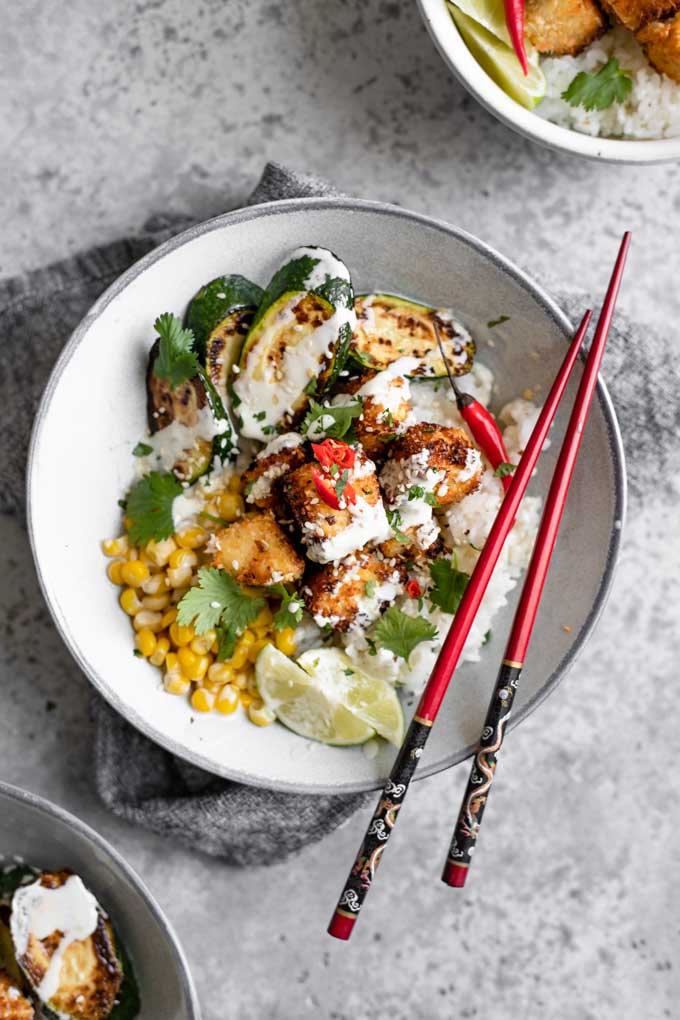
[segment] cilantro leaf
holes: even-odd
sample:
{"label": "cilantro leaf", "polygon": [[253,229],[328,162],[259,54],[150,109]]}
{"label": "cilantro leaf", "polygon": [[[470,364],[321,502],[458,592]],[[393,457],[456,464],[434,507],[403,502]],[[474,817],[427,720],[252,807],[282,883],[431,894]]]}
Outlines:
{"label": "cilantro leaf", "polygon": [[338,500],[341,500],[349,479],[349,469],[344,469],[335,484],[335,490]]}
{"label": "cilantro leaf", "polygon": [[433,492],[426,492],[424,497],[426,504],[432,507],[436,508],[440,506],[439,501]]}
{"label": "cilantro leaf", "polygon": [[203,567],[198,572],[198,585],[189,589],[178,604],[177,622],[182,626],[193,624],[197,636],[215,628],[218,633],[218,659],[222,661],[233,653],[237,638],[256,617],[266,604],[262,597],[254,598],[246,594],[230,574],[223,570],[213,567]]}
{"label": "cilantro leaf", "polygon": [[172,473],[151,472],[136,483],[128,495],[126,511],[132,522],[129,532],[130,537],[135,545],[144,545],[151,540],[160,541],[170,537],[175,531],[172,513],[173,500],[183,492],[182,487]]}
{"label": "cilantro leaf", "polygon": [[369,580],[365,582],[364,588],[365,594],[368,598],[374,597],[377,587],[377,582],[374,580]]}
{"label": "cilantro leaf", "polygon": [[141,442],[137,443],[132,452],[133,456],[140,457],[147,456],[153,452],[153,447],[148,444]]}
{"label": "cilantro leaf", "polygon": [[455,556],[453,562],[446,557],[442,557],[431,564],[429,569],[434,585],[429,592],[430,601],[445,612],[452,614],[456,612],[469,581],[469,575],[457,569]]}
{"label": "cilantro leaf", "polygon": [[173,389],[195,376],[199,370],[199,364],[192,347],[194,343],[194,335],[191,330],[183,328],[180,319],[171,313],[164,313],[155,320],[154,327],[160,339],[158,354],[154,362],[153,373],[157,378],[168,382]]}
{"label": "cilantro leaf", "polygon": [[633,78],[620,68],[618,59],[612,58],[596,73],[580,72],[574,78],[566,90],[561,94],[561,98],[573,106],[582,106],[588,111],[603,110],[609,107],[615,102],[624,102],[631,92],[633,85]]}
{"label": "cilantro leaf", "polygon": [[417,485],[413,485],[409,488],[408,495],[408,500],[411,501],[425,497],[425,491],[424,487]]}
{"label": "cilantro leaf", "polygon": [[410,655],[416,646],[424,641],[433,640],[438,634],[437,628],[432,624],[421,617],[414,617],[407,614],[393,604],[375,626],[374,635],[377,643],[408,663]]}
{"label": "cilantro leaf", "polygon": [[281,630],[289,627],[294,629],[301,621],[303,614],[303,602],[301,597],[294,591],[291,595],[283,584],[270,586],[268,590],[281,598],[281,605],[278,611],[274,615],[274,626],[276,630]]}
{"label": "cilantro leaf", "polygon": [[506,322],[510,321],[510,317],[502,313],[497,319],[491,320],[487,322],[487,328],[493,328]]}
{"label": "cilantro leaf", "polygon": [[345,405],[335,406],[325,406],[311,399],[309,410],[301,426],[302,433],[313,439],[325,437],[340,439],[346,436],[350,429],[354,420],[360,416],[363,408],[360,400]]}
{"label": "cilantro leaf", "polygon": [[395,539],[400,543],[405,544],[411,542],[411,538],[399,529],[402,523],[400,511],[387,509],[386,514],[389,524],[393,532]]}
{"label": "cilantro leaf", "polygon": [[516,465],[506,462],[501,462],[497,467],[494,472],[495,476],[501,478],[506,477],[513,474],[516,469]]}

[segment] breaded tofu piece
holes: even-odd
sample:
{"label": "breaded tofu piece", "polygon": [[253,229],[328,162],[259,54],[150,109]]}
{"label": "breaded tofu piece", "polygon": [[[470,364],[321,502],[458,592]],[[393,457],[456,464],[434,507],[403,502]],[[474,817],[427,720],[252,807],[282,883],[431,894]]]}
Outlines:
{"label": "breaded tofu piece", "polygon": [[402,511],[403,507],[414,499],[429,499],[443,507],[457,502],[478,487],[484,469],[480,454],[463,429],[422,422],[411,427],[390,445],[389,458],[382,470],[380,480],[389,507]]}
{"label": "breaded tofu piece", "polygon": [[635,32],[652,22],[663,19],[673,14],[680,9],[680,0],[602,0],[604,9],[612,15],[615,20],[619,22],[630,31]]}
{"label": "breaded tofu piece", "polygon": [[412,561],[436,559],[441,554],[444,546],[441,536],[440,527],[433,514],[430,522],[418,525],[398,527],[399,521],[394,521],[402,538],[401,540],[395,536],[380,544],[379,549],[382,555],[389,559],[398,559],[404,561]]}
{"label": "breaded tofu piece", "polygon": [[380,616],[381,612],[401,594],[407,578],[405,565],[396,559],[390,560],[381,558],[373,552],[364,551],[352,555],[337,563],[324,565],[309,579],[302,591],[306,606],[318,626],[330,625],[335,631],[345,631],[358,627],[366,627]]}
{"label": "breaded tofu piece", "polygon": [[35,1012],[31,1003],[22,993],[20,989],[7,972],[3,970],[0,973],[0,1020],[34,1020]]}
{"label": "breaded tofu piece", "polygon": [[673,17],[662,21],[655,21],[645,26],[636,36],[637,40],[643,48],[649,63],[659,72],[680,83],[680,12]]}
{"label": "breaded tofu piece", "polygon": [[607,20],[596,0],[525,0],[525,36],[541,54],[575,56],[587,47],[606,31]]}
{"label": "breaded tofu piece", "polygon": [[288,433],[277,437],[259,452],[243,475],[244,489],[246,501],[261,509],[273,509],[280,501],[280,479],[289,471],[303,464],[306,458],[303,437],[295,433]]}
{"label": "breaded tofu piece", "polygon": [[[89,936],[70,942],[61,956],[58,985],[47,1004],[54,1014],[91,1020],[105,1020],[113,1008],[123,977],[110,925],[100,909],[95,929]],[[48,971],[52,958],[61,948],[63,933],[56,929],[40,939],[33,932],[29,932],[26,949],[16,958],[33,988],[38,988]],[[75,876],[67,871],[41,874],[39,881],[46,889],[59,889]],[[26,895],[31,886],[23,886],[14,894],[13,911],[18,909],[17,896]]]}
{"label": "breaded tofu piece", "polygon": [[247,515],[217,533],[213,565],[230,573],[241,585],[268,586],[275,584],[292,582],[301,578],[306,565],[270,511],[264,511]]}
{"label": "breaded tofu piece", "polygon": [[373,460],[382,461],[388,454],[389,443],[399,434],[403,432],[411,415],[410,396],[410,382],[406,374],[419,366],[417,358],[399,358],[381,372],[372,372],[368,380],[364,377],[348,387],[348,391],[357,395],[362,400],[362,413],[354,423],[355,432],[364,450]]}
{"label": "breaded tofu piece", "polygon": [[305,464],[285,476],[283,486],[287,501],[298,526],[301,540],[307,548],[307,556],[314,562],[325,563],[342,559],[366,545],[386,540],[391,532],[383,504],[375,465],[357,449],[355,464],[347,477],[356,494],[356,502],[337,509],[322,501],[314,481],[314,471],[319,469],[319,465]]}

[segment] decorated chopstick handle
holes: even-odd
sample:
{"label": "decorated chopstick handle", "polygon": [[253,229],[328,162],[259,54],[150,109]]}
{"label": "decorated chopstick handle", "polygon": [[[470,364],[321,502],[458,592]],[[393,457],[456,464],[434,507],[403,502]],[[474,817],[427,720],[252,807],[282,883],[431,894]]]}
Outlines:
{"label": "decorated chopstick handle", "polygon": [[505,731],[511,713],[523,663],[504,660],[500,668],[477,751],[474,758],[465,792],[462,801],[442,879],[447,885],[461,888],[465,883],[494,776],[498,752],[503,742]]}
{"label": "decorated chopstick handle", "polygon": [[329,934],[341,939],[349,938],[354,924],[370,889],[384,850],[397,820],[399,811],[431,731],[432,722],[415,715],[412,721],[385,786],[328,928]]}

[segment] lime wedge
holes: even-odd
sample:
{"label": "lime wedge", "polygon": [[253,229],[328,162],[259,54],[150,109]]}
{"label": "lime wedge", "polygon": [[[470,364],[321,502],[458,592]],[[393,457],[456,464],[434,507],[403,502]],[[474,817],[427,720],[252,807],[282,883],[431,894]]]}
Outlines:
{"label": "lime wedge", "polygon": [[395,688],[382,678],[371,676],[362,671],[337,647],[306,651],[297,661],[300,666],[326,691],[343,704],[355,716],[374,729],[382,737],[398,747],[402,745],[404,734],[404,716]]}
{"label": "lime wedge", "polygon": [[375,735],[374,728],[361,720],[330,692],[320,686],[311,675],[271,645],[265,645],[259,655],[255,665],[256,682],[262,699],[282,723],[301,736],[335,746],[348,746],[364,743]]}
{"label": "lime wedge", "polygon": [[[491,78],[512,98],[526,108],[531,110],[545,97],[546,83],[535,54],[531,56],[528,76],[524,76],[514,51],[494,34],[456,6],[449,4],[452,17],[463,39],[474,57]],[[470,10],[472,0],[466,0],[466,5]]]}
{"label": "lime wedge", "polygon": [[[447,5],[452,15],[456,8],[485,28],[511,49],[512,45],[506,24],[503,0],[457,0],[453,3],[449,1]],[[530,46],[527,40],[524,46]]]}

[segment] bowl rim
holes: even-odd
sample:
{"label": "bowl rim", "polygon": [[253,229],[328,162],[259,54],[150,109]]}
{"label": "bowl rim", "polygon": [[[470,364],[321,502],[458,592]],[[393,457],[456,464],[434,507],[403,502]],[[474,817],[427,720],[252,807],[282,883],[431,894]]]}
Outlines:
{"label": "bowl rim", "polygon": [[[460,228],[441,220],[388,203],[344,197],[311,197],[278,200],[238,209],[195,224],[173,236],[138,260],[114,281],[94,303],[70,336],[55,364],[41,398],[31,434],[27,468],[27,521],[30,544],[39,584],[57,630],[75,660],[97,691],[120,715],[151,740],[171,753],[213,774],[245,785],[293,793],[321,795],[367,792],[382,787],[380,778],[339,784],[307,786],[303,783],[271,780],[264,784],[259,778],[234,768],[216,767],[214,762],[198,752],[190,750],[157,730],[154,724],[125,705],[111,686],[105,683],[82,655],[43,573],[37,552],[33,509],[36,498],[37,452],[43,426],[53,394],[66,367],[94,321],[119,294],[150,267],[178,248],[207,233],[256,218],[281,215],[303,209],[361,210],[408,220],[453,237],[499,267],[530,295],[559,328],[568,343],[573,333],[573,326],[565,313],[545,289],[521,269],[489,245]],[[614,521],[621,525],[612,527],[605,566],[596,596],[582,627],[552,673],[533,697],[514,713],[509,725],[511,730],[522,721],[553,691],[573,664],[593,630],[607,602],[619,554],[627,504],[627,488],[624,447],[616,415],[606,386],[599,375],[595,393],[606,425],[614,477]],[[456,765],[474,754],[475,745],[468,746],[418,770],[416,778],[421,779]]]}
{"label": "bowl rim", "polygon": [[34,809],[50,818],[59,820],[85,840],[93,845],[121,871],[143,900],[147,908],[157,922],[176,960],[177,969],[190,1012],[191,1020],[201,1020],[202,1015],[200,1005],[187,959],[172,925],[143,881],[134,869],[106,838],[92,828],[78,817],[59,805],[31,791],[0,780],[0,798],[5,798]]}
{"label": "bowl rim", "polygon": [[492,114],[507,126],[544,147],[565,152],[596,161],[620,164],[648,164],[668,162],[680,159],[680,138],[652,139],[619,139],[589,135],[558,125],[523,107],[509,96],[490,78],[468,49],[449,13],[445,0],[417,0],[422,19],[435,45],[448,67],[469,92]]}

